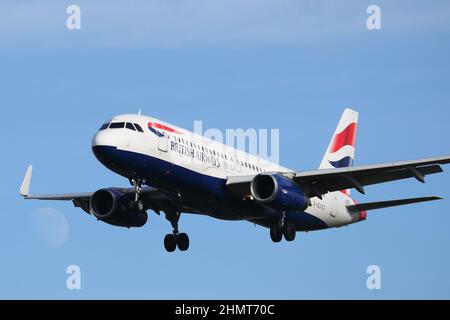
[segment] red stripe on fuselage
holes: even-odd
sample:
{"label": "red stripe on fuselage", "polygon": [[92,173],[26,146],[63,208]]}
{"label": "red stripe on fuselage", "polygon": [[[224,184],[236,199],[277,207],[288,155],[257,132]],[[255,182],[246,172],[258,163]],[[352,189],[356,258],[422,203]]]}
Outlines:
{"label": "red stripe on fuselage", "polygon": [[335,136],[332,143],[330,152],[333,153],[338,151],[345,146],[355,146],[356,132],[357,124],[355,123],[351,123],[347,128],[340,133],[335,135]]}
{"label": "red stripe on fuselage", "polygon": [[148,125],[150,127],[151,127],[164,130],[169,132],[178,134],[182,134],[182,133],[172,128],[162,124],[149,122]]}

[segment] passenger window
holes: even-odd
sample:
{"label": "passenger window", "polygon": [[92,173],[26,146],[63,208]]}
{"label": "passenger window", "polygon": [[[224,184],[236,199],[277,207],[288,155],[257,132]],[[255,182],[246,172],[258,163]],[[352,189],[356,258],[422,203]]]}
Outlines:
{"label": "passenger window", "polygon": [[142,132],[144,132],[142,128],[139,124],[134,123],[134,125],[137,130],[137,131]]}
{"label": "passenger window", "polygon": [[110,127],[108,128],[112,129],[116,129],[123,128],[125,127],[125,123],[123,122],[119,122],[115,123],[111,123]]}
{"label": "passenger window", "polygon": [[136,131],[136,130],[133,125],[132,123],[126,123],[126,128],[132,130],[132,131]]}

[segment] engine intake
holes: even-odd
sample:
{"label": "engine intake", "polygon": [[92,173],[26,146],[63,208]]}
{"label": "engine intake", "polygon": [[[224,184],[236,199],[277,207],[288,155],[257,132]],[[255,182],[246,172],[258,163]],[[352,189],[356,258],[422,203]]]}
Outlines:
{"label": "engine intake", "polygon": [[91,213],[98,219],[104,222],[115,226],[126,227],[142,227],[147,222],[148,216],[145,210],[141,212],[133,208],[134,200],[134,195],[126,194],[119,190],[112,188],[107,189],[102,189],[95,192],[90,200]]}
{"label": "engine intake", "polygon": [[285,211],[291,211],[304,210],[310,205],[310,200],[308,196],[304,194],[303,190],[292,180],[277,174],[258,174],[252,181],[250,186],[252,195],[255,200],[265,206],[273,209]]}

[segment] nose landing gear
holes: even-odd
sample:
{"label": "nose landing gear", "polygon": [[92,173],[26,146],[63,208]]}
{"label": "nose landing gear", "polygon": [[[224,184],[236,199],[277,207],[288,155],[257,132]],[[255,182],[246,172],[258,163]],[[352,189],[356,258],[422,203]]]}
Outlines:
{"label": "nose landing gear", "polygon": [[133,184],[135,195],[134,201],[132,204],[132,209],[134,209],[140,212],[144,211],[144,205],[143,201],[140,198],[139,199],[142,188],[142,183],[146,184],[145,183],[145,180],[137,179],[133,179],[129,181]]}

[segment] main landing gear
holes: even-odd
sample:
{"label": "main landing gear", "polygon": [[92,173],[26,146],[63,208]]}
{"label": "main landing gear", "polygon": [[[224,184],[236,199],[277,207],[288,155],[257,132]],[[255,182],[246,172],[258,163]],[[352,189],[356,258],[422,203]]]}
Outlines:
{"label": "main landing gear", "polygon": [[184,251],[188,250],[189,246],[189,236],[185,233],[179,233],[178,227],[178,223],[181,213],[175,211],[173,212],[166,212],[166,219],[171,223],[173,230],[173,234],[167,234],[164,239],[164,243],[165,249],[169,252],[174,252],[178,246],[179,251]]}
{"label": "main landing gear", "polygon": [[284,236],[285,240],[289,242],[294,241],[296,236],[296,229],[294,224],[292,223],[285,223],[285,212],[283,212],[280,218],[270,229],[270,236],[273,242],[277,243],[281,242],[282,239],[284,234]]}

